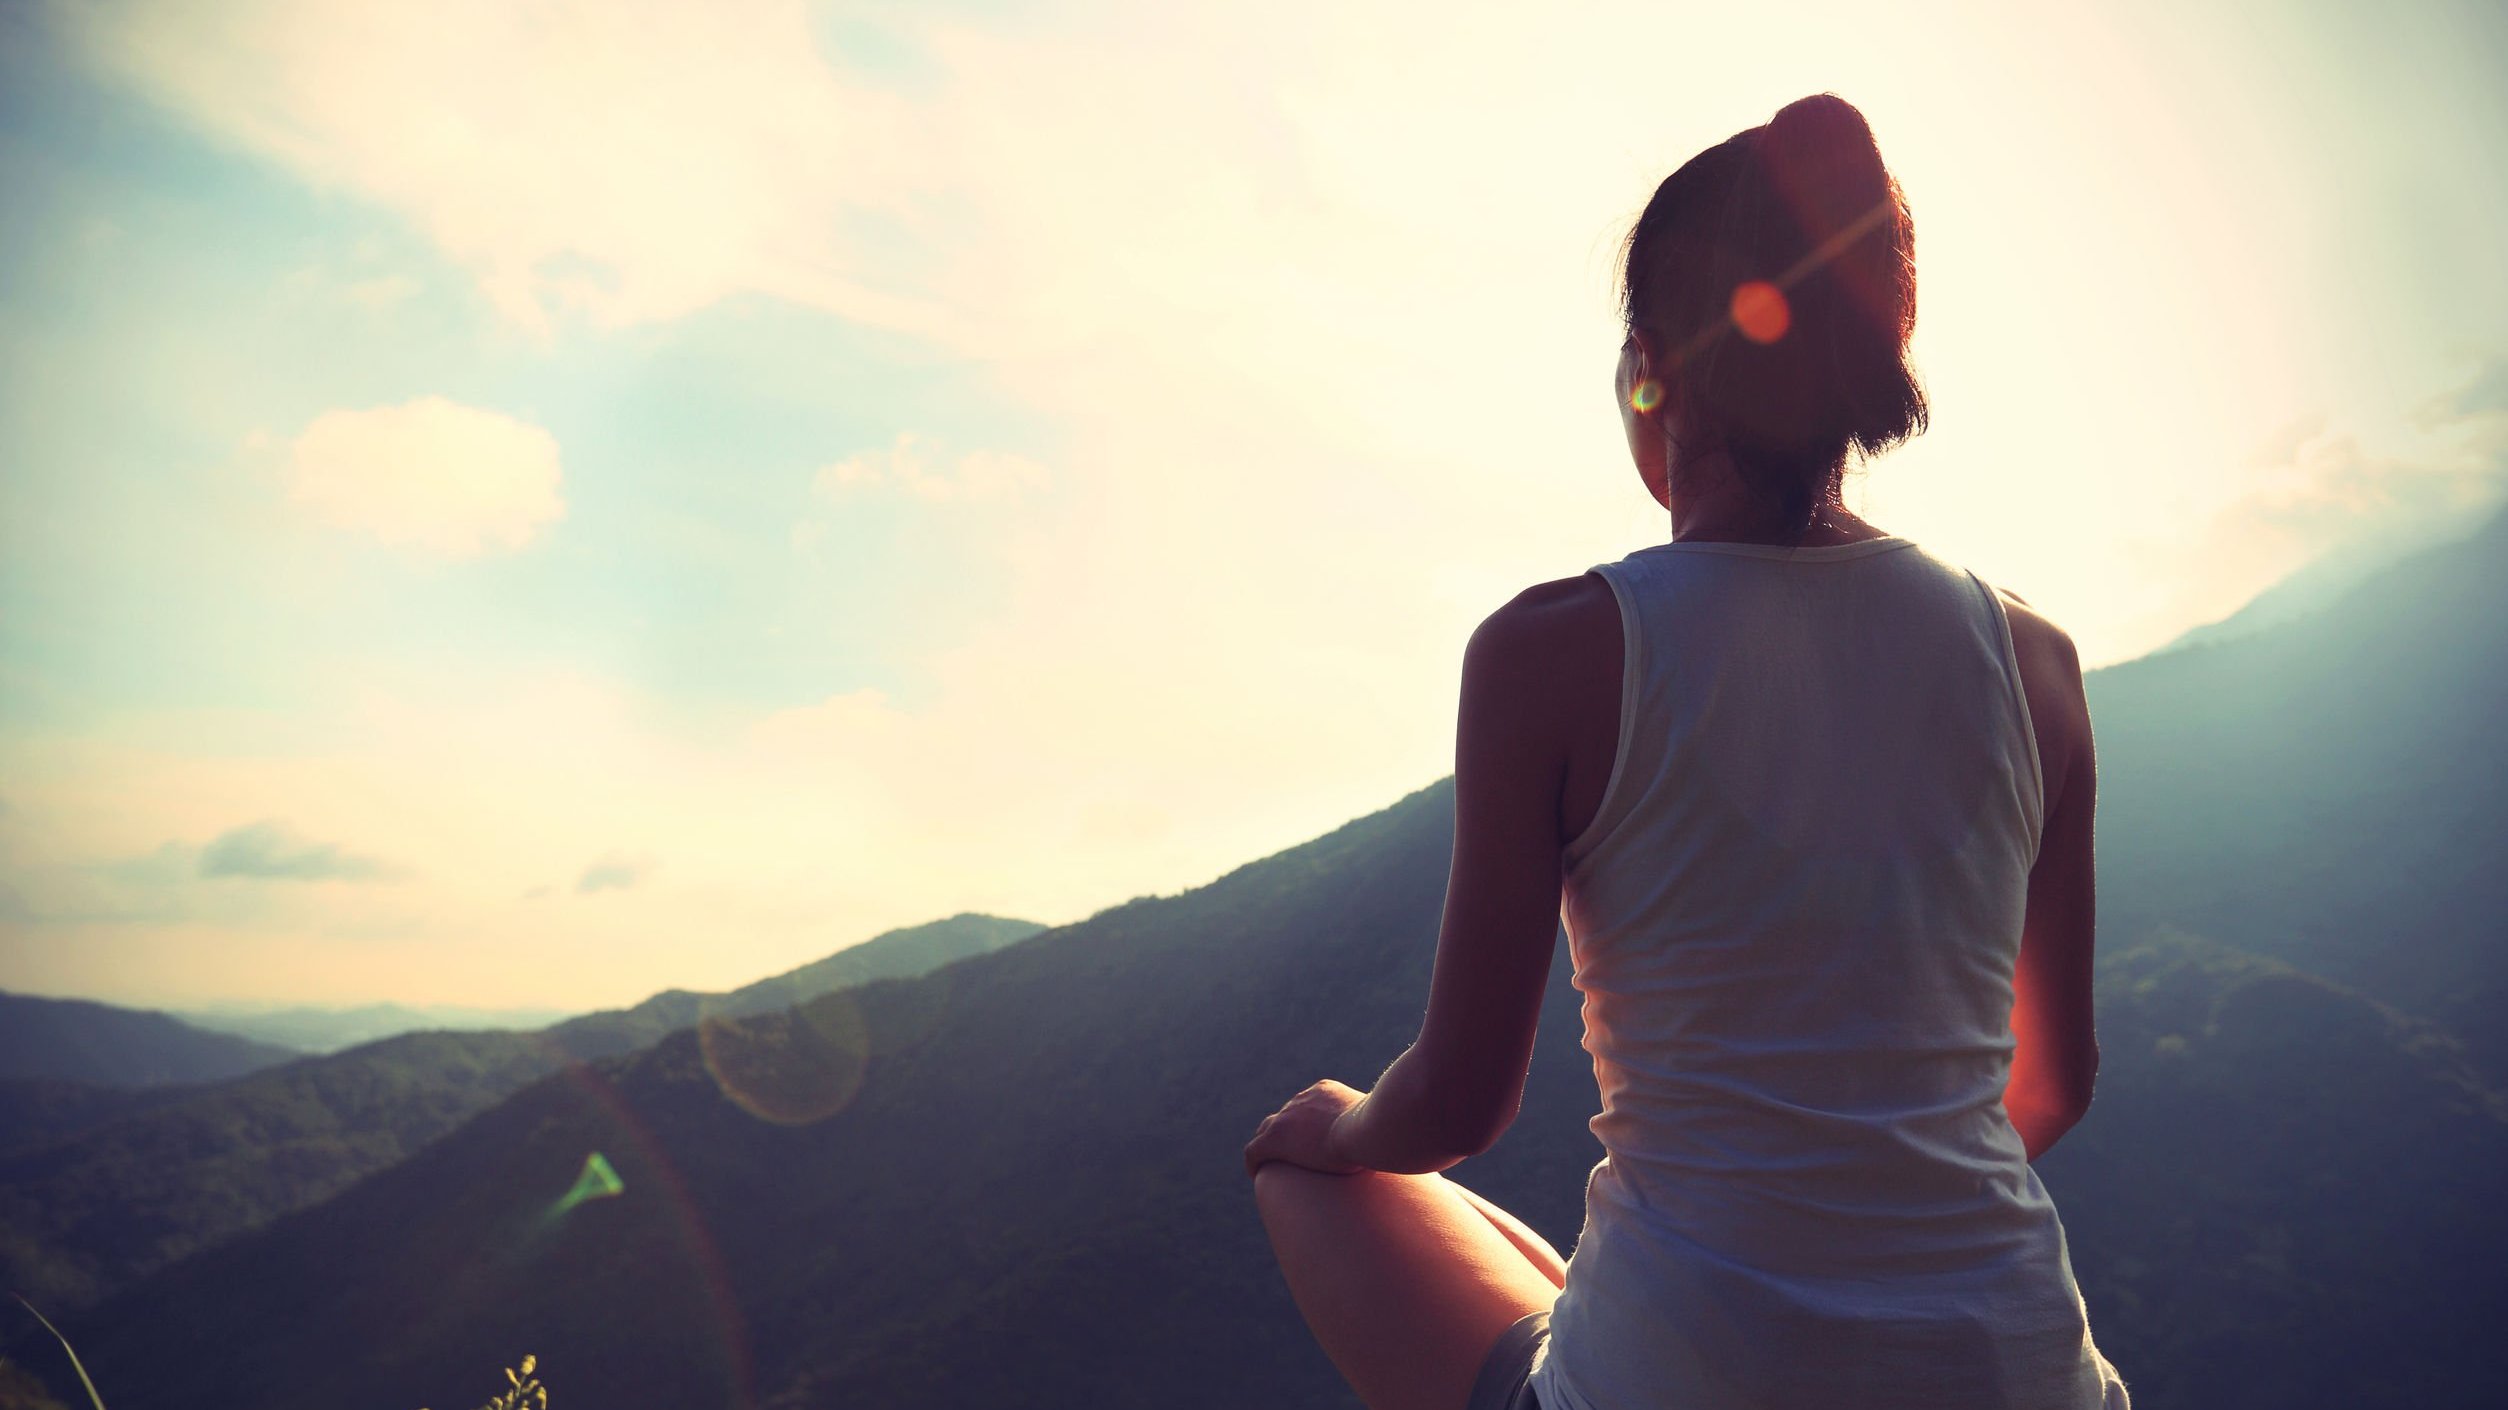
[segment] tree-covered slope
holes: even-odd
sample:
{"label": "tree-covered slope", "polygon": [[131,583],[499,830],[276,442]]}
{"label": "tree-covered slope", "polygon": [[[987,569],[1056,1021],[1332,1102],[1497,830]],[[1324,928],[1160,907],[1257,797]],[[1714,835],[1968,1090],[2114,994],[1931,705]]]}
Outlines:
{"label": "tree-covered slope", "polygon": [[2096,1337],[2125,1374],[2139,1408],[2474,1405],[2495,1397],[2496,1368],[2480,1349],[2508,1315],[2508,1207],[2497,1196],[2508,1167],[2508,1101],[2485,1085],[2452,1035],[2337,984],[2240,949],[2166,928],[2102,954],[2097,989],[2102,1065],[2092,1113],[2036,1167],[2060,1207]]}
{"label": "tree-covered slope", "polygon": [[76,1308],[171,1261],[285,1212],[327,1198],[364,1175],[397,1161],[467,1118],[558,1067],[565,1056],[535,1035],[486,1033],[404,1035],[343,1054],[305,1059],[103,1121],[62,1140],[26,1145],[0,1156],[0,1285],[20,1291],[46,1309]]}
{"label": "tree-covered slope", "polygon": [[2508,734],[2499,727],[2508,673],[2508,514],[2474,535],[2388,567],[2313,614],[2233,640],[2187,647],[2091,673],[2088,683],[2100,762],[2099,845],[2104,937],[2130,940],[2165,922],[2282,959],[2432,1019],[2459,1035],[2495,1083],[2508,1078],[2508,851]]}
{"label": "tree-covered slope", "polygon": [[[116,1409],[454,1401],[480,1368],[536,1351],[550,1380],[587,1403],[690,1406],[1349,1405],[1273,1269],[1236,1155],[1256,1120],[1316,1076],[1365,1085],[1416,1031],[1453,835],[1448,781],[1185,895],[1136,901],[1005,950],[766,1015],[717,1019],[631,1055],[540,1081],[392,1169],[134,1287],[71,1326]],[[2496,1396],[2486,1337],[2508,1311],[2499,1180],[2508,1170],[2508,1120],[2471,1059],[2499,1012],[2499,747],[2483,731],[2500,698],[2497,524],[2487,536],[2397,565],[2315,616],[2092,676],[2102,755],[2101,1080],[2090,1116],[2039,1166],[2064,1215],[2095,1330],[2144,1410],[2480,1404]],[[1523,1116],[1496,1149],[1454,1171],[1567,1248],[1577,1233],[1594,1095],[1563,964],[1556,963]],[[564,1197],[597,1151],[620,1192],[566,1207]]]}
{"label": "tree-covered slope", "polygon": [[[238,1404],[279,1407],[450,1399],[472,1368],[534,1350],[549,1377],[588,1404],[1321,1406],[1352,1403],[1302,1326],[1271,1262],[1236,1155],[1258,1117],[1315,1076],[1366,1083],[1416,1030],[1450,850],[1448,780],[1317,840],[1177,897],[1139,900],[1006,951],[734,1025],[709,1046],[685,1031],[640,1054],[538,1084],[389,1172],[137,1287],[71,1328],[118,1410]],[[2093,1113],[2041,1167],[2071,1230],[2095,1329],[2145,1407],[2467,1403],[2493,1376],[2475,1330],[2506,1312],[2494,1272],[2508,1245],[2492,1195],[2508,1122],[2444,1036],[2337,986],[2208,942],[2162,933],[2109,955],[2100,972],[2107,1061]],[[1454,1171],[1569,1247],[1595,1146],[1582,1126],[1594,1099],[1563,968],[1556,966],[1524,1116],[1494,1150]],[[551,1213],[595,1150],[622,1177],[623,1194]],[[815,1093],[827,1115],[793,1125],[759,1118],[759,1108],[799,1111]]]}
{"label": "tree-covered slope", "polygon": [[634,1009],[587,1016],[540,1033],[442,1032],[408,1034],[205,1087],[126,1094],[69,1083],[0,1083],[0,1287],[18,1288],[48,1308],[67,1310],[89,1303],[166,1263],[323,1198],[403,1158],[458,1123],[571,1061],[629,1051],[710,1014],[751,1012],[832,991],[867,977],[921,972],[959,955],[997,948],[1037,932],[1033,922],[965,914],[884,934],[799,969],[726,995],[664,995]]}
{"label": "tree-covered slope", "polygon": [[167,1014],[82,1000],[45,998],[0,992],[0,1080],[41,1079],[129,1087],[211,1082],[262,1069],[301,1056],[295,1050],[194,1026]]}
{"label": "tree-covered slope", "polygon": [[0,1081],[0,1156],[53,1141],[118,1117],[194,1094],[194,1089],[179,1087],[129,1088],[55,1079],[34,1078]]}
{"label": "tree-covered slope", "polygon": [[824,994],[873,980],[920,974],[969,955],[984,953],[1024,940],[1045,928],[1034,922],[962,912],[942,920],[887,932],[788,972],[725,993],[668,990],[627,1009],[596,1012],[561,1022],[547,1030],[551,1037],[578,1056],[591,1057],[634,1051],[709,1016],[736,1017],[775,1011]]}

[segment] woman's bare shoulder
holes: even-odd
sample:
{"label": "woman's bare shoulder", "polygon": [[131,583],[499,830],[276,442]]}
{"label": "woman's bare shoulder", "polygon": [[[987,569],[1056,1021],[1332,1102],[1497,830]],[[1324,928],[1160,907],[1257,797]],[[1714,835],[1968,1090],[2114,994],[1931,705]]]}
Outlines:
{"label": "woman's bare shoulder", "polygon": [[2077,686],[2079,675],[2078,650],[2069,633],[2010,589],[1997,586],[1995,590],[2003,600],[2006,618],[2010,623],[2015,649],[2026,672],[2033,662],[2060,680],[2068,675]]}
{"label": "woman's bare shoulder", "polygon": [[1522,590],[1484,619],[1474,638],[1485,645],[1494,645],[1527,667],[1547,671],[1573,668],[1589,659],[1617,673],[1622,645],[1619,603],[1612,586],[1597,573],[1589,573],[1537,583]]}
{"label": "woman's bare shoulder", "polygon": [[1618,608],[1615,591],[1600,574],[1589,571],[1579,575],[1536,583],[1526,588],[1492,614],[1527,624],[1546,624],[1554,628],[1579,624],[1617,626]]}
{"label": "woman's bare shoulder", "polygon": [[2062,801],[2068,779],[2074,775],[2080,762],[2092,753],[2091,728],[2077,647],[2069,633],[2017,594],[1997,586],[2012,637],[2014,651],[2041,759],[2042,776],[2048,781],[2050,809]]}

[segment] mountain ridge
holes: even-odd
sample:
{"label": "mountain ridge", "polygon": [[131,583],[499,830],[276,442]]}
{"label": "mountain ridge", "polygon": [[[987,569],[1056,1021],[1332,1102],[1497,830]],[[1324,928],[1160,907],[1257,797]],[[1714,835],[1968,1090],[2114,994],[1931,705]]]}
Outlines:
{"label": "mountain ridge", "polygon": [[[399,1166],[134,1288],[71,1327],[91,1363],[132,1368],[106,1392],[116,1406],[217,1405],[217,1386],[288,1384],[255,1403],[287,1407],[451,1395],[450,1377],[529,1340],[546,1373],[591,1402],[798,1408],[818,1404],[1352,1404],[1280,1285],[1234,1155],[1256,1118],[1318,1074],[1361,1082],[1415,1033],[1450,852],[1453,791],[1450,780],[1194,892],[1133,901],[1008,950],[755,1019],[765,1046],[805,1054],[816,1031],[865,1033],[867,1064],[854,1098],[820,1122],[766,1123],[726,1097],[696,1032],[584,1069],[601,1090],[546,1078]],[[2488,1375],[2461,1337],[2508,1309],[2487,1270],[2508,1239],[2484,1173],[2508,1158],[2508,1119],[2442,1031],[2330,982],[2199,936],[2162,930],[2102,959],[2102,1091],[2088,1118],[2037,1166],[2074,1234],[2094,1327],[2142,1402],[2262,1410],[2335,1387],[2395,1403],[2444,1403]],[[1583,1123],[1595,1106],[1563,950],[1556,953],[1523,1114],[1493,1150],[1449,1172],[1570,1248],[1596,1147]],[[591,1150],[606,1152],[628,1193],[534,1224]],[[548,1287],[642,1288],[627,1303],[546,1298]],[[359,1284],[356,1300],[311,1304],[295,1289]],[[313,1372],[314,1346],[362,1349]],[[2320,1133],[2350,1127],[2361,1138],[2324,1147]]]}
{"label": "mountain ridge", "polygon": [[[1452,777],[1177,896],[1144,897],[913,979],[882,979],[776,1012],[729,1016],[531,1083],[396,1165],[124,1290],[68,1327],[117,1410],[204,1405],[241,1386],[270,1408],[444,1401],[527,1342],[556,1383],[592,1403],[696,1405],[1353,1404],[1287,1299],[1235,1159],[1255,1120],[1318,1075],[1364,1085],[1417,1031],[1452,851]],[[2507,1310],[2508,1211],[2494,1191],[2508,1157],[2508,1115],[2468,1033],[2396,998],[2418,974],[2479,978],[2492,956],[2450,918],[2488,893],[2457,864],[2486,841],[2489,754],[2467,754],[2466,729],[2489,712],[2497,558],[2433,552],[2373,576],[2344,609],[2090,674],[2102,759],[2101,1084],[2090,1114],[2035,1166],[2062,1212],[2094,1329],[2145,1409],[2480,1403],[2495,1379],[2480,1350]],[[1555,953],[1522,1114],[1496,1147],[1449,1172],[1568,1249],[1579,1227],[1596,1100],[1563,945]],[[2464,803],[2459,834],[2380,835],[2427,788]],[[621,1195],[553,1212],[593,1152],[621,1177]],[[2343,979],[2301,962],[2384,953],[2419,958]],[[2350,947],[2323,915],[2378,914],[2391,923]],[[2433,843],[2443,867],[2381,877]],[[2269,846],[2206,835],[2248,826]]]}
{"label": "mountain ridge", "polygon": [[56,1311],[72,1311],[167,1263],[335,1192],[403,1158],[516,1090],[572,1063],[627,1052],[719,1014],[739,1016],[785,995],[804,995],[932,966],[1017,942],[1043,928],[1034,923],[963,912],[930,923],[894,929],[801,967],[719,996],[674,991],[631,1008],[583,1016],[536,1032],[413,1032],[325,1055],[304,1057],[221,1083],[133,1096],[62,1083],[0,1083],[0,1251],[0,1285],[18,1288]]}
{"label": "mountain ridge", "polygon": [[2508,741],[2495,726],[2497,701],[2508,699],[2508,512],[2473,533],[2371,574],[2341,600],[2305,618],[2245,636],[2112,665],[2085,676],[2101,764],[2098,828],[2103,937],[2170,921],[2345,983],[2452,1029],[2495,1083],[2508,1076],[2508,1034],[2493,1019],[2508,1003],[2508,946],[2498,943],[2497,916],[2508,911],[2508,796]]}
{"label": "mountain ridge", "polygon": [[169,1013],[111,1005],[86,999],[41,997],[0,990],[0,1080],[30,1079],[80,1082],[127,1088],[212,1082],[252,1072],[302,1056],[297,1051],[192,1025]]}

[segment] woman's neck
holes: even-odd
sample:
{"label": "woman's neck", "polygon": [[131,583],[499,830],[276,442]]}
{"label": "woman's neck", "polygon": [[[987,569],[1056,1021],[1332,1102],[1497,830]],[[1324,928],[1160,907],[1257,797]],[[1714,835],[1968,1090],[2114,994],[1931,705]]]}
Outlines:
{"label": "woman's neck", "polygon": [[1692,508],[1676,503],[1671,514],[1672,541],[1693,541],[1754,543],[1785,547],[1805,547],[1851,543],[1890,536],[1886,532],[1833,502],[1825,502],[1805,521],[1787,529],[1774,528],[1765,510],[1734,513],[1728,505],[1712,504]]}

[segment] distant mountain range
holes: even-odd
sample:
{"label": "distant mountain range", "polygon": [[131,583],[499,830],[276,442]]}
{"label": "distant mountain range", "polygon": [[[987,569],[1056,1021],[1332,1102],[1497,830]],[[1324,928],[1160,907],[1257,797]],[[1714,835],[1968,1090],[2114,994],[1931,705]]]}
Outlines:
{"label": "distant mountain range", "polygon": [[2223,618],[2191,628],[2147,655],[2156,655],[2188,647],[2217,644],[2310,616],[2336,603],[2370,577],[2419,553],[2444,546],[2483,530],[2490,522],[2487,515],[2463,523],[2445,526],[2415,538],[2381,537],[2339,548],[2307,564],[2260,593]]}
{"label": "distant mountain range", "polygon": [[495,1009],[445,1005],[412,1006],[389,1002],[345,1007],[234,1004],[176,1011],[176,1016],[195,1026],[240,1035],[307,1053],[329,1053],[409,1032],[434,1031],[533,1030],[568,1018],[570,1010],[521,1008]]}
{"label": "distant mountain range", "polygon": [[2508,514],[2479,531],[2372,574],[2339,599],[2280,627],[2112,666],[2088,678],[2100,756],[2099,848],[2104,935],[2134,934],[2163,921],[2287,961],[2439,1022],[2463,1040],[2494,1084],[2508,1077],[2508,811],[2508,626]]}
{"label": "distant mountain range", "polygon": [[230,1034],[210,1031],[166,1014],[74,999],[43,998],[0,991],[0,1081],[27,1079],[79,1082],[126,1088],[215,1081],[255,1071],[300,1056],[295,1050]]}
{"label": "distant mountain range", "polygon": [[814,997],[879,979],[915,976],[969,956],[987,953],[1029,938],[1045,928],[1033,922],[964,913],[936,922],[889,932],[791,971],[722,994],[670,989],[629,1009],[600,1011],[558,1023],[547,1032],[573,1055],[590,1058],[631,1051],[710,1018],[736,1018],[782,1010]]}
{"label": "distant mountain range", "polygon": [[[133,1093],[52,1081],[0,1084],[0,1288],[18,1289],[45,1308],[78,1308],[175,1259],[322,1198],[404,1157],[484,1108],[569,1063],[631,1051],[708,1015],[743,1015],[879,977],[910,974],[1017,941],[1042,929],[1033,922],[964,914],[883,934],[789,973],[725,995],[673,991],[631,1009],[587,1015],[539,1032],[410,1033],[328,1056],[306,1058],[211,1086]],[[90,1004],[119,1028],[125,1019],[158,1017]]]}
{"label": "distant mountain range", "polygon": [[[1236,1155],[1257,1120],[1317,1076],[1367,1085],[1417,1030],[1452,851],[1450,780],[1181,896],[1141,899],[913,978],[880,979],[768,1012],[705,1015],[632,1052],[560,1068],[340,1192],[164,1268],[66,1325],[115,1409],[467,1404],[487,1371],[534,1352],[555,1398],[620,1407],[1354,1405],[1305,1329],[1273,1265]],[[2145,1410],[2483,1404],[2497,1397],[2488,1339],[2508,1316],[2507,1104],[2485,1073],[2482,987],[2502,962],[2494,887],[2503,755],[2471,728],[2499,707],[2507,521],[2478,538],[2389,566],[2323,609],[2251,634],[2093,673],[2102,790],[2101,1083],[2089,1117],[2037,1166],[2062,1211],[2097,1337]],[[1496,1148],[1452,1171],[1568,1248],[1577,1234],[1596,1095],[1560,947],[1521,1118]],[[8,1353],[49,1371],[31,1335]]]}

